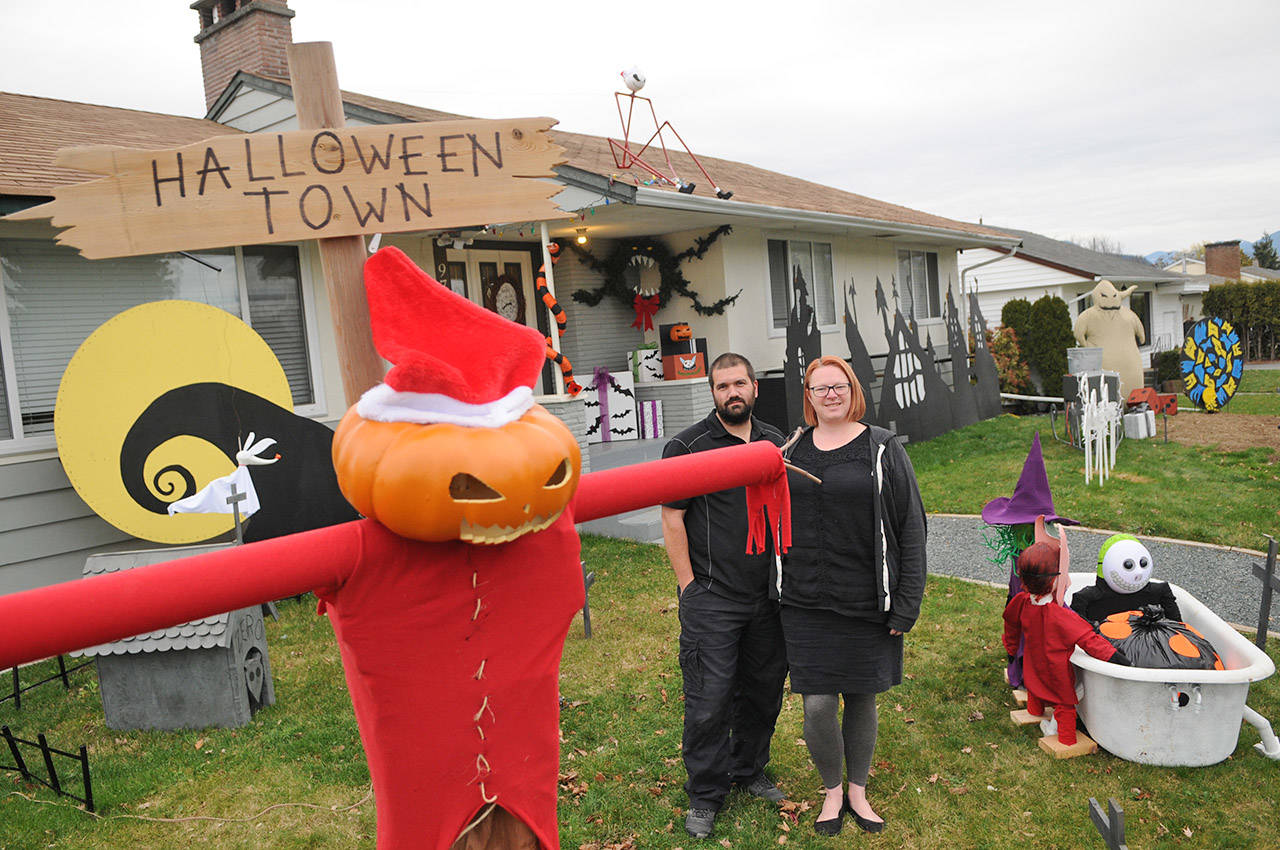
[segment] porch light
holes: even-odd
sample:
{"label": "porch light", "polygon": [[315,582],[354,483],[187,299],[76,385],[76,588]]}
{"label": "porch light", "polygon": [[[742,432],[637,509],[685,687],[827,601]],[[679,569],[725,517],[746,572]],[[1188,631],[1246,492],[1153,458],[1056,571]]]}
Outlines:
{"label": "porch light", "polygon": [[575,230],[577,234],[576,239],[577,244],[581,245],[586,244],[588,240],[587,233],[587,228],[582,227]]}

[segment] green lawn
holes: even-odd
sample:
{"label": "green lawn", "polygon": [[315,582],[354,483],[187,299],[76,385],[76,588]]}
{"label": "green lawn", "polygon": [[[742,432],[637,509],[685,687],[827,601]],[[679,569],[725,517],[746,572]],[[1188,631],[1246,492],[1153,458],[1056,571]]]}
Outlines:
{"label": "green lawn", "polygon": [[1239,392],[1264,393],[1280,394],[1280,370],[1270,369],[1244,369]]}
{"label": "green lawn", "polygon": [[[1233,757],[1216,766],[1196,769],[1157,768],[1124,762],[1105,753],[1067,761],[1053,760],[1036,746],[1037,730],[1011,725],[999,635],[1004,590],[934,577],[928,583],[921,621],[907,640],[907,682],[880,698],[880,735],[870,793],[891,826],[876,842],[892,848],[1069,848],[1102,846],[1086,817],[1086,799],[1116,797],[1126,812],[1128,843],[1134,847],[1279,847],[1280,766],[1252,751],[1258,735],[1245,725]],[[0,774],[0,848],[170,848],[198,845],[222,848],[371,848],[376,823],[363,758],[331,631],[309,602],[288,602],[267,630],[279,701],[243,729],[177,733],[116,732],[104,728],[93,673],[80,672],[70,695],[55,684],[27,694],[22,711],[0,704],[0,721],[25,738],[43,730],[56,747],[89,746],[101,821],[78,811],[46,790],[24,786],[13,774]],[[772,773],[794,803],[783,813],[735,791],[719,819],[714,842],[697,843],[683,835],[683,769],[678,758],[682,711],[673,580],[661,548],[586,537],[583,556],[599,577],[591,592],[594,638],[583,639],[580,617],[571,629],[564,656],[560,814],[564,848],[751,848],[851,846],[867,836],[817,839],[810,828],[820,784],[801,742],[801,701],[788,693],[774,742]],[[1249,704],[1271,720],[1280,720],[1280,698],[1274,678],[1252,688]]]}
{"label": "green lawn", "polygon": [[1224,412],[1273,416],[1280,416],[1280,370],[1261,370],[1245,369],[1239,389],[1224,408]]}
{"label": "green lawn", "polygon": [[1280,468],[1266,447],[1233,452],[1168,443],[1155,439],[1123,441],[1119,447],[1116,467],[1104,485],[1083,482],[1084,453],[1054,439],[1048,416],[1019,417],[1007,414],[909,447],[927,511],[977,514],[992,497],[1011,495],[1035,431],[1039,430],[1046,469],[1058,512],[1087,526],[1257,549],[1266,547],[1262,533],[1276,533],[1280,523]]}
{"label": "green lawn", "polygon": [[[1102,846],[1086,815],[1086,799],[1116,797],[1124,809],[1130,847],[1245,848],[1280,846],[1280,765],[1255,754],[1256,731],[1244,725],[1234,756],[1217,766],[1195,769],[1153,768],[1101,755],[1057,762],[1036,747],[1037,730],[1012,726],[999,637],[1004,590],[936,577],[929,579],[920,622],[907,641],[907,682],[883,696],[872,798],[891,825],[876,843],[892,848],[1001,848]],[[368,848],[377,823],[364,759],[331,629],[306,601],[281,604],[282,621],[266,624],[278,702],[243,729],[166,733],[121,732],[105,729],[93,671],[78,672],[70,692],[51,684],[25,695],[22,709],[0,702],[0,722],[25,739],[43,732],[58,749],[89,748],[99,818],[91,817],[42,787],[24,785],[15,773],[0,772],[0,850],[120,848]],[[591,593],[595,638],[583,639],[580,618],[571,629],[564,656],[560,810],[562,845],[568,849],[845,847],[867,836],[817,839],[810,828],[820,784],[801,742],[801,701],[788,693],[774,741],[773,774],[793,802],[781,812],[735,792],[719,817],[715,844],[694,842],[682,833],[685,801],[679,747],[682,714],[674,583],[661,548],[587,536],[583,557],[599,578]],[[989,498],[1011,493],[1034,431],[1038,429],[1058,511],[1088,525],[1259,548],[1262,531],[1276,531],[1280,470],[1267,451],[1222,452],[1148,440],[1123,442],[1116,471],[1104,487],[1083,483],[1083,454],[1052,439],[1047,418],[1003,416],[909,448],[930,511],[977,513]],[[1280,695],[1274,677],[1252,687],[1248,704],[1280,726]],[[23,671],[24,682],[48,675],[47,663]]]}

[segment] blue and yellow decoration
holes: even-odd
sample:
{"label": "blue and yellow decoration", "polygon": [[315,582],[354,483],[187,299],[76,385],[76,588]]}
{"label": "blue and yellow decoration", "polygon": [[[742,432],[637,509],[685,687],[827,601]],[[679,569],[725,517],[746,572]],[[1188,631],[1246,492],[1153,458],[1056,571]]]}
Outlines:
{"label": "blue and yellow decoration", "polygon": [[1229,401],[1236,391],[1242,376],[1244,360],[1239,336],[1230,324],[1221,318],[1215,317],[1201,320],[1194,325],[1185,340],[1182,349],[1181,372],[1188,397],[1199,407],[1208,412],[1217,412]]}

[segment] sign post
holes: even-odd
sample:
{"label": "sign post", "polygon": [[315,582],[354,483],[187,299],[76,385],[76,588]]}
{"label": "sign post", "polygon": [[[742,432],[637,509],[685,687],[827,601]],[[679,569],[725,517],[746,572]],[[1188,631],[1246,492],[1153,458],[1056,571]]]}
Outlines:
{"label": "sign post", "polygon": [[[361,394],[379,383],[383,374],[382,362],[373,345],[368,307],[362,284],[362,270],[365,253],[364,239],[360,236],[335,236],[319,240],[319,250],[326,282],[347,407],[354,405]],[[299,129],[341,128],[346,125],[331,42],[290,44],[287,51]]]}
{"label": "sign post", "polygon": [[347,405],[380,381],[384,370],[372,342],[362,280],[365,236],[380,233],[438,231],[507,221],[537,221],[564,217],[551,199],[561,188],[547,179],[563,158],[563,149],[548,138],[554,118],[446,121],[346,127],[330,43],[291,44],[288,51],[300,130],[219,136],[175,149],[149,150],[104,146],[63,149],[55,156],[57,165],[104,176],[56,189],[54,201],[11,214],[8,220],[52,219],[54,226],[68,228],[56,238],[94,259],[279,242],[319,240]]}

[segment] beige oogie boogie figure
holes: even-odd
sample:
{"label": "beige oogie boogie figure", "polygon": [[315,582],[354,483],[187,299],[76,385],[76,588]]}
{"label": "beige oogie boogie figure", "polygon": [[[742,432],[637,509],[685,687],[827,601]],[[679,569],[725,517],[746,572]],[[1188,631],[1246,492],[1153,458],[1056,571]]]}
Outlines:
{"label": "beige oogie boogie figure", "polygon": [[1143,369],[1138,346],[1145,343],[1145,334],[1140,318],[1122,301],[1136,290],[1136,285],[1119,292],[1109,280],[1100,280],[1091,292],[1093,304],[1078,317],[1073,329],[1075,338],[1081,346],[1101,347],[1103,351],[1102,367],[1119,374],[1121,400],[1127,398],[1128,393],[1143,386]]}

